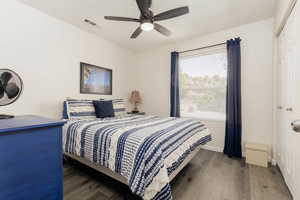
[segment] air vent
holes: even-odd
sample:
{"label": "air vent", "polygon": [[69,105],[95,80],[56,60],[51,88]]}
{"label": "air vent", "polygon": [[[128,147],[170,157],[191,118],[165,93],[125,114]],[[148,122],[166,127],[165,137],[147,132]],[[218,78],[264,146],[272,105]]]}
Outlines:
{"label": "air vent", "polygon": [[83,21],[93,26],[97,26],[98,25],[94,22],[88,19],[86,19]]}

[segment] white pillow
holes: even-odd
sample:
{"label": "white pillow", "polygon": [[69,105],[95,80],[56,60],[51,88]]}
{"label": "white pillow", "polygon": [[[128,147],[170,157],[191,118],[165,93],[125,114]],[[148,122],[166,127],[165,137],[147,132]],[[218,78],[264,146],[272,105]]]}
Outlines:
{"label": "white pillow", "polygon": [[126,111],[125,102],[123,99],[114,99],[113,101],[112,99],[113,106],[115,117],[118,117],[126,115]]}
{"label": "white pillow", "polygon": [[96,119],[96,117],[95,108],[93,104],[93,100],[82,100],[68,99],[66,102],[67,114],[69,119]]}

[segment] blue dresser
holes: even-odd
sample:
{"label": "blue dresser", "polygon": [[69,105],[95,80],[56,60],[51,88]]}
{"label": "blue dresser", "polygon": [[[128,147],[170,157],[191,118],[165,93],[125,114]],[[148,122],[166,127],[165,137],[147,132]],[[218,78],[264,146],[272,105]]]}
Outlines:
{"label": "blue dresser", "polygon": [[63,200],[63,177],[62,154],[62,127],[65,122],[36,116],[21,116],[11,119],[0,120],[0,200]]}

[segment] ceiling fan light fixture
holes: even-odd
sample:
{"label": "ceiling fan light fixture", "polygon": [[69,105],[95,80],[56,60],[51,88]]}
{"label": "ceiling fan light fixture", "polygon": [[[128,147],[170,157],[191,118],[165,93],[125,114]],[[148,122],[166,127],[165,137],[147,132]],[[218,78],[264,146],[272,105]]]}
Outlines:
{"label": "ceiling fan light fixture", "polygon": [[141,29],[144,31],[152,31],[154,28],[154,24],[150,22],[145,22],[141,24]]}

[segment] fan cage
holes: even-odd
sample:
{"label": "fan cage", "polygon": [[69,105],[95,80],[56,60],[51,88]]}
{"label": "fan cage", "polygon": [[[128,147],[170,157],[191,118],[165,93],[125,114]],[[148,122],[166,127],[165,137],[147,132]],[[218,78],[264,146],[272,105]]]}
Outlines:
{"label": "fan cage", "polygon": [[[19,80],[20,84],[20,90],[17,96],[16,97],[15,96],[13,100],[6,104],[1,104],[0,102],[0,107],[6,106],[11,104],[17,101],[21,95],[23,91],[23,81],[19,75],[15,71],[8,69],[7,69],[3,68],[5,69],[0,69],[0,74],[5,73],[3,72],[8,72],[12,74]],[[1,98],[0,101],[1,103]]]}

